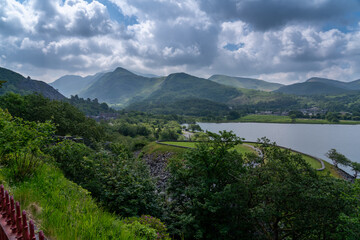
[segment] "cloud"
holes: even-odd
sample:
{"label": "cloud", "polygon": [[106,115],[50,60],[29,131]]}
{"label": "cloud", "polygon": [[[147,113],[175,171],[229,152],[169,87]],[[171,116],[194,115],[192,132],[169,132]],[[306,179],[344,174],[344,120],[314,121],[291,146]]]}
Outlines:
{"label": "cloud", "polygon": [[291,82],[306,79],[310,74],[348,80],[359,78],[360,31],[360,15],[353,14],[360,10],[359,1],[313,0],[296,1],[292,0],[156,0],[85,0],[28,0],[19,2],[15,0],[1,0],[0,5],[0,65],[48,81],[65,73],[91,74],[120,66],[136,71],[164,75],[174,72],[183,71],[205,77],[218,73],[239,76],[253,76],[280,82]]}
{"label": "cloud", "polygon": [[289,24],[307,23],[311,24],[318,23],[325,23],[330,21],[344,26],[348,25],[353,20],[349,15],[349,13],[355,13],[359,11],[360,3],[356,0],[339,1],[337,0],[304,0],[300,1],[296,0],[236,0],[224,0],[220,1],[216,0],[200,0],[200,8],[218,21],[233,21],[240,20],[249,24],[256,30],[265,31],[276,28],[279,28]]}

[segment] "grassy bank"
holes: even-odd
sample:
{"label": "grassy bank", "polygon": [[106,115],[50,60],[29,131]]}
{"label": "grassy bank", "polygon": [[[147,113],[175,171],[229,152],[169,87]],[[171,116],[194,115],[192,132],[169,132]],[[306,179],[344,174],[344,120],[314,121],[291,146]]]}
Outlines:
{"label": "grassy bank", "polygon": [[295,123],[289,116],[265,115],[263,115],[251,114],[232,121],[227,121],[230,122],[248,122],[269,123],[288,123],[309,124],[342,124],[351,125],[360,124],[360,121],[340,120],[339,123],[334,123],[327,121],[329,120],[321,119],[309,119],[303,118],[295,119]]}
{"label": "grassy bank", "polygon": [[124,225],[118,217],[105,211],[96,204],[87,191],[64,177],[61,171],[54,167],[45,164],[38,170],[36,175],[24,182],[12,183],[9,186],[9,180],[7,170],[3,168],[0,173],[0,177],[1,181],[14,197],[28,213],[35,223],[38,228],[44,231],[45,235],[51,239],[87,239],[136,239],[133,234],[124,229]]}
{"label": "grassy bank", "polygon": [[[195,148],[196,146],[196,142],[179,142],[169,141],[167,142],[163,142],[163,143],[172,145],[174,146],[170,146],[153,143],[149,144],[146,148],[148,152],[158,152],[156,151],[164,152],[168,151],[169,152],[183,152],[187,149],[176,147],[177,146]],[[330,174],[330,175],[335,177],[338,178],[342,178],[341,176],[333,165],[325,161],[324,160],[325,168],[323,171],[319,171],[319,174],[324,175]],[[321,165],[319,161],[305,154],[301,154],[302,157],[312,168],[317,169],[321,168]],[[253,149],[245,145],[237,145],[235,149],[244,154],[246,153],[255,152]],[[254,146],[258,145],[255,143],[245,143]]]}
{"label": "grassy bank", "polygon": [[[176,146],[180,146],[184,147],[195,148],[196,146],[196,142],[174,142],[168,141],[170,142],[163,142],[164,144],[168,144]],[[240,144],[235,147],[235,149],[241,153],[245,154],[246,153],[257,153],[251,147],[244,145]]]}

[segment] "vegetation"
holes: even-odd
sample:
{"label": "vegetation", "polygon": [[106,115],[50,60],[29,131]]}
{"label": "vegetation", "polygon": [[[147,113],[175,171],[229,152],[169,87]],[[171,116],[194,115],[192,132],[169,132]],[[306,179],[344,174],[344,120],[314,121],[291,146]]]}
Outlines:
{"label": "vegetation", "polygon": [[246,78],[238,77],[233,77],[222,75],[214,75],[209,78],[209,79],[220,84],[222,84],[233,87],[238,88],[252,89],[256,90],[269,91],[273,91],[279,89],[279,88],[284,85],[276,83],[272,83],[257,79]]}
{"label": "vegetation", "polygon": [[89,115],[98,116],[102,114],[114,114],[118,112],[111,108],[105,103],[99,103],[97,98],[96,98],[92,100],[88,98],[88,99],[79,98],[78,95],[74,95],[76,96],[71,96],[69,100],[66,101],[70,103],[70,104],[74,106],[88,116]]}
{"label": "vegetation", "polygon": [[57,126],[55,134],[63,136],[69,135],[74,136],[82,136],[86,141],[91,142],[99,141],[103,139],[104,130],[96,124],[94,120],[88,118],[80,111],[75,107],[67,103],[60,101],[50,100],[38,94],[34,94],[23,96],[22,95],[10,93],[0,96],[0,107],[9,111],[13,115],[25,119],[23,120],[45,122],[50,120]]}
{"label": "vegetation", "polygon": [[33,80],[29,77],[26,78],[19,74],[10,70],[0,67],[0,81],[2,81],[2,87],[0,87],[0,95],[10,92],[12,92],[24,95],[34,93],[39,93],[48,98],[53,99],[64,99],[66,98],[50,86],[45,83],[45,82]]}
{"label": "vegetation", "polygon": [[[205,239],[284,239],[288,238],[307,239],[317,239],[322,238],[339,239],[344,238],[357,229],[345,222],[344,216],[352,215],[354,208],[359,208],[359,201],[344,201],[344,192],[351,194],[356,190],[350,183],[327,176],[318,175],[300,156],[279,148],[267,141],[262,143],[261,148],[264,154],[264,160],[251,156],[244,157],[236,151],[231,150],[240,139],[228,132],[221,132],[220,135],[210,134],[214,141],[201,143],[197,148],[187,152],[183,159],[176,159],[171,162],[170,169],[172,174],[169,189],[169,193],[172,200],[169,204],[169,214],[168,226],[170,231],[186,238]],[[337,228],[344,225],[350,228]]]}
{"label": "vegetation", "polygon": [[[162,143],[166,144],[190,148],[196,148],[198,144],[197,142],[166,142],[168,141]],[[240,153],[244,154],[249,153],[255,153],[255,151],[251,148],[247,146],[242,144],[237,144],[239,145],[235,145],[234,148],[235,149]]]}
{"label": "vegetation", "polygon": [[98,98],[100,102],[106,102],[112,105],[117,108],[123,108],[133,102],[141,100],[148,96],[159,87],[159,85],[163,80],[163,78],[148,78],[136,75],[132,73],[125,69],[119,67],[112,72],[106,73],[89,86],[78,93],[79,97],[92,98],[90,99]]}
{"label": "vegetation", "polygon": [[63,170],[66,177],[80,185],[91,192],[93,197],[97,198],[111,212],[115,212],[125,217],[147,214],[155,216],[160,216],[158,198],[155,194],[155,186],[153,181],[150,177],[147,166],[142,160],[132,157],[130,152],[125,149],[121,144],[111,144],[112,152],[105,151],[95,152],[83,144],[66,141],[51,147],[48,151],[50,155],[54,157],[59,167]]}
{"label": "vegetation", "polygon": [[[62,173],[53,164],[52,158],[46,154],[46,149],[52,138],[51,137],[55,126],[48,122],[44,123],[27,122],[19,118],[13,117],[7,112],[0,109],[0,140],[3,142],[0,145],[0,160],[2,165],[2,169],[0,175],[1,182],[7,185],[11,188],[16,198],[31,214],[36,221],[38,227],[44,230],[46,235],[58,239],[107,239],[116,237],[118,239],[135,239],[136,231],[132,229],[127,229],[125,224],[119,219],[113,215],[105,212],[91,199],[88,192],[65,178]],[[77,169],[66,169],[69,171]],[[90,167],[90,164],[83,167]]]}
{"label": "vegetation", "polygon": [[[204,140],[191,150],[156,144],[153,140],[182,140],[180,123],[191,122],[192,130],[199,130],[192,119],[174,115],[163,116],[129,111],[118,111],[117,119],[99,122],[86,118],[85,114],[67,102],[52,101],[35,94],[25,96],[9,93],[0,97],[0,179],[22,204],[50,238],[59,239],[276,239],[358,239],[360,223],[360,189],[358,179],[354,183],[325,174],[318,174],[303,156],[277,146],[265,138],[258,145],[263,154],[263,159],[242,146],[242,140],[231,132],[209,133],[198,132],[196,138]],[[305,98],[287,96],[282,94],[263,94],[277,99],[273,101],[255,103],[260,108],[285,106],[287,98],[293,107],[302,105]],[[239,102],[244,93],[232,96],[234,89],[228,87],[215,89],[213,83],[208,86],[215,99],[204,99],[226,103],[235,97]],[[74,97],[69,100],[89,113],[99,114],[102,110],[112,113],[110,109],[95,100],[85,100]],[[195,78],[185,74],[173,74],[163,81],[161,87],[175,94],[182,78],[190,82]],[[213,119],[235,119],[253,109],[233,107],[225,116],[207,115]],[[357,174],[360,166],[350,162],[334,149],[328,153],[338,164],[350,164]],[[162,180],[167,190],[158,191],[153,174],[163,170]],[[154,102],[166,102],[166,91],[159,90],[151,96]],[[56,138],[53,134],[70,135],[85,139],[78,142]],[[300,112],[291,109],[292,120],[299,121]],[[167,165],[164,169],[153,163],[158,160]],[[198,84],[208,84],[204,79],[195,79]],[[249,90],[250,94],[263,95],[257,91]],[[188,89],[189,97],[197,91]],[[118,69],[118,74],[124,74],[124,70]]]}
{"label": "vegetation", "polygon": [[302,95],[333,95],[340,94],[353,91],[360,90],[359,81],[347,82],[342,82],[334,80],[314,77],[302,83],[298,83],[286,86],[281,87],[276,91],[289,94]]}
{"label": "vegetation", "polygon": [[346,166],[350,164],[350,160],[346,158],[343,154],[337,152],[336,149],[330,149],[326,154],[326,156],[332,160],[335,167],[338,167],[338,163],[339,164]]}
{"label": "vegetation", "polygon": [[268,115],[264,115],[253,114],[245,116],[244,116],[238,119],[232,121],[239,122],[251,122],[272,123],[291,123],[312,124],[332,124],[336,123],[343,124],[360,124],[360,121],[341,120],[335,121],[331,121],[324,119],[303,118],[299,118],[301,119],[295,117],[295,120],[292,119],[291,116],[286,116]]}
{"label": "vegetation", "polygon": [[105,73],[97,73],[97,74],[84,77],[79,76],[75,75],[66,75],[62,77],[61,77],[48,85],[50,85],[56,89],[65,96],[69,98],[78,94],[84,89],[88,88],[93,83],[99,79]]}

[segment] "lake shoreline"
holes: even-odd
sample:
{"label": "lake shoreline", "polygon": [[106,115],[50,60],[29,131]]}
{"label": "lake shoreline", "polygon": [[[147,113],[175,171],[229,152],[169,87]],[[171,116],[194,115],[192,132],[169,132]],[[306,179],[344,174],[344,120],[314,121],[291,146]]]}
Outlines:
{"label": "lake shoreline", "polygon": [[[354,146],[360,133],[360,125],[338,124],[300,124],[278,123],[274,124],[266,123],[239,122],[217,123],[212,123],[198,122],[199,126],[205,131],[215,132],[216,133],[220,131],[233,131],[236,135],[245,139],[245,141],[253,141],[255,142],[263,137],[269,138],[271,142],[276,142],[277,145],[283,146],[304,153],[311,155],[326,161],[331,162],[331,159],[328,159],[325,154],[332,148],[343,154],[352,161],[359,162],[358,157],[360,153],[360,149]],[[350,167],[340,167],[351,175],[353,172]]]}
{"label": "lake shoreline", "polygon": [[328,125],[360,125],[360,121],[351,121],[347,122],[345,119],[346,122],[341,122],[345,120],[343,120],[338,123],[328,122],[318,121],[311,119],[312,120],[304,119],[299,119],[294,122],[288,121],[272,121],[252,120],[231,120],[211,121],[198,121],[201,123],[268,123],[287,124],[295,124],[293,125],[300,124],[309,124]]}

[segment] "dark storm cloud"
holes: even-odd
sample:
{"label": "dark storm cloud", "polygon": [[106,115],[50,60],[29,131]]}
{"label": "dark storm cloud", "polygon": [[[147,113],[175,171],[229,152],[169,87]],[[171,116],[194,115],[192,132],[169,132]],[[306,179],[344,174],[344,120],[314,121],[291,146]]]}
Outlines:
{"label": "dark storm cloud", "polygon": [[310,23],[315,22],[324,23],[330,21],[334,24],[339,24],[345,26],[353,23],[357,16],[350,16],[349,13],[359,13],[360,9],[360,2],[357,0],[348,0],[344,1],[334,0],[317,0],[319,1],[310,0],[226,0],[221,1],[215,0],[201,0],[200,3],[201,8],[219,21],[228,21],[241,20],[252,25],[256,29],[263,31],[281,27],[287,24],[296,22],[301,23]]}

